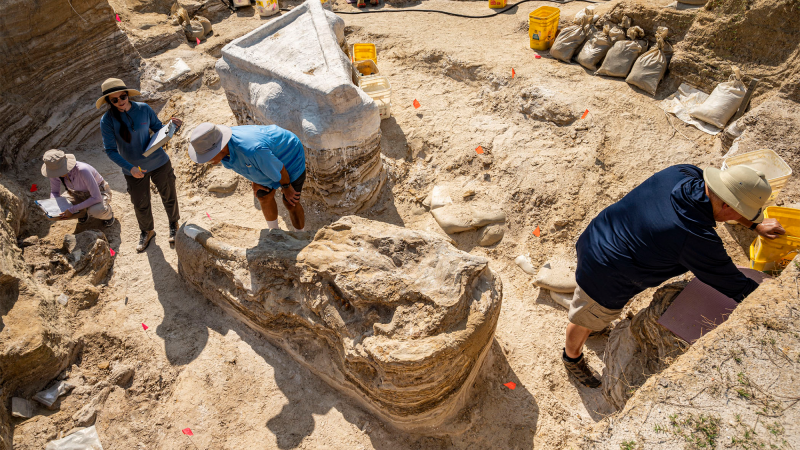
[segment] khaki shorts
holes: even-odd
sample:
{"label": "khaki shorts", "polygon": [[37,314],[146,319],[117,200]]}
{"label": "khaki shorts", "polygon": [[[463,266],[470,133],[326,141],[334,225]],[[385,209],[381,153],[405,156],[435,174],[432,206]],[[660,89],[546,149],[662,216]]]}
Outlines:
{"label": "khaki shorts", "polygon": [[571,323],[582,326],[594,331],[600,331],[620,316],[622,309],[613,310],[604,307],[599,304],[590,297],[578,286],[575,291],[570,306],[568,318]]}

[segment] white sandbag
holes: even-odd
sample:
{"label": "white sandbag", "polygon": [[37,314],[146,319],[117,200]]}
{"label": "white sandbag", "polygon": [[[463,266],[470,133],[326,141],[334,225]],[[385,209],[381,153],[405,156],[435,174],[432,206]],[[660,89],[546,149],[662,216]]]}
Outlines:
{"label": "white sandbag", "polygon": [[625,39],[625,31],[617,26],[613,26],[609,32],[609,37],[612,43],[612,44]]}
{"label": "white sandbag", "polygon": [[577,14],[573,21],[574,25],[566,27],[559,33],[550,49],[550,55],[557,59],[566,62],[570,62],[576,50],[582,45],[589,35],[590,30],[589,28],[593,22],[594,18],[593,7],[589,6]]}
{"label": "white sandbag", "polygon": [[596,30],[579,52],[576,61],[584,67],[593,71],[597,70],[597,66],[607,54],[613,44],[609,36],[610,30],[610,26],[606,24],[602,30]]}
{"label": "white sandbag", "polygon": [[626,79],[627,83],[636,86],[654,96],[658,86],[667,68],[672,52],[672,48],[670,44],[665,41],[669,30],[665,27],[659,27],[656,33],[657,45],[644,53],[636,60],[630,73]]}
{"label": "white sandbag", "polygon": [[552,259],[544,264],[540,269],[533,282],[535,286],[557,292],[566,293],[573,293],[577,286],[574,272],[568,260],[560,259]]}
{"label": "white sandbag", "polygon": [[573,297],[573,293],[563,293],[550,290],[549,293],[552,300],[559,305],[569,310],[571,302]]}
{"label": "white sandbag", "polygon": [[99,439],[95,426],[93,426],[77,431],[62,439],[51,441],[46,445],[45,450],[104,450]]}
{"label": "white sandbag", "polygon": [[520,255],[515,259],[515,263],[526,273],[530,275],[535,275],[536,273],[535,269],[534,269],[530,260],[526,255]]}
{"label": "white sandbag", "polygon": [[719,128],[724,128],[729,120],[737,111],[742,102],[747,90],[745,85],[741,80],[741,73],[738,67],[733,67],[734,73],[730,77],[728,82],[719,83],[708,98],[700,105],[695,106],[690,109],[690,115],[695,118],[711,124]]}
{"label": "white sandbag", "polygon": [[43,391],[41,391],[34,395],[33,399],[46,406],[47,408],[51,408],[59,396],[63,395],[70,391],[74,386],[63,381],[58,381],[47,389]]}
{"label": "white sandbag", "polygon": [[640,39],[644,36],[644,32],[639,26],[635,26],[628,29],[627,34],[631,40],[619,41],[609,50],[600,68],[595,74],[616,77],[627,77],[634,63],[638,57],[647,47],[647,41]]}

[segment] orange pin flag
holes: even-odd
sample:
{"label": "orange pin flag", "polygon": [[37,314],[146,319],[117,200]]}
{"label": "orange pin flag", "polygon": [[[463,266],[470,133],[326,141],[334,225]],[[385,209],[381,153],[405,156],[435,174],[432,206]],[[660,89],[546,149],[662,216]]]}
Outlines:
{"label": "orange pin flag", "polygon": [[540,59],[541,57],[541,55],[537,54],[535,54],[535,59]]}
{"label": "orange pin flag", "polygon": [[206,214],[209,219],[210,221],[211,219],[210,215],[207,211]]}
{"label": "orange pin flag", "polygon": [[533,232],[534,236],[539,237],[540,237],[541,231],[539,226],[537,226],[535,230]]}
{"label": "orange pin flag", "polygon": [[581,117],[581,119],[585,119],[587,116],[589,112],[589,111],[587,108]]}
{"label": "orange pin flag", "polygon": [[111,248],[109,248],[110,252],[110,254],[112,257],[115,256],[116,252]]}
{"label": "orange pin flag", "polygon": [[30,190],[30,192],[35,192],[39,189],[38,188],[37,184],[32,184]]}
{"label": "orange pin flag", "polygon": [[512,78],[516,77],[515,76],[515,71],[512,67]]}
{"label": "orange pin flag", "polygon": [[146,330],[150,327],[147,326],[143,323],[141,323],[141,324],[143,328],[143,330],[147,331]]}
{"label": "orange pin flag", "polygon": [[115,18],[117,22],[121,22],[121,20],[119,14],[115,14]]}
{"label": "orange pin flag", "polygon": [[482,146],[478,146],[475,150],[477,154],[483,154],[484,152]]}
{"label": "orange pin flag", "polygon": [[183,429],[182,432],[184,434],[188,436],[193,436],[193,433],[191,429],[187,427],[188,428]]}
{"label": "orange pin flag", "polygon": [[420,107],[422,105],[415,99],[414,98],[413,105],[415,109],[416,109]]}
{"label": "orange pin flag", "polygon": [[199,44],[201,43],[199,38],[196,38],[196,41],[197,45],[201,45]]}
{"label": "orange pin flag", "polygon": [[516,383],[514,382],[509,382],[504,384],[504,386],[505,386],[511,390],[514,390],[516,387]]}

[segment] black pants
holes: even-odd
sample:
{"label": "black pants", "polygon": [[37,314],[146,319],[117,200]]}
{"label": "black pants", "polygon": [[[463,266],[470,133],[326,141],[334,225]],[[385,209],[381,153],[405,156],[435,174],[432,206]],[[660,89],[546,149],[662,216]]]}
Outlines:
{"label": "black pants", "polygon": [[161,197],[170,224],[177,223],[180,219],[175,182],[176,178],[170,160],[166,164],[152,171],[145,172],[143,178],[136,178],[131,175],[125,175],[127,190],[130,195],[135,211],[138,223],[141,231],[149,231],[154,229],[154,222],[151,207],[150,180],[155,185]]}

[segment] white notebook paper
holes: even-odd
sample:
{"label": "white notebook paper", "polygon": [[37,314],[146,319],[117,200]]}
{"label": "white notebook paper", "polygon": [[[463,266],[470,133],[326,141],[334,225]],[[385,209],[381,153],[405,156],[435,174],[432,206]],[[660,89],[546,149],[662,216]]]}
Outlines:
{"label": "white notebook paper", "polygon": [[164,126],[157,132],[153,134],[146,150],[143,154],[143,156],[148,157],[155,151],[169,141],[173,135],[177,127],[174,123],[170,121],[168,126]]}
{"label": "white notebook paper", "polygon": [[56,218],[66,210],[73,206],[70,201],[63,197],[56,197],[48,199],[35,201],[35,202],[49,218]]}

